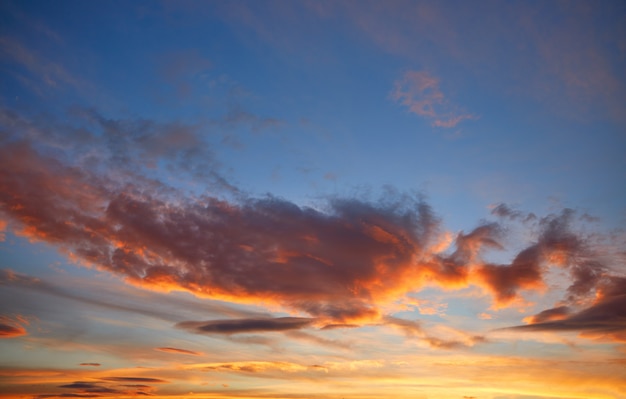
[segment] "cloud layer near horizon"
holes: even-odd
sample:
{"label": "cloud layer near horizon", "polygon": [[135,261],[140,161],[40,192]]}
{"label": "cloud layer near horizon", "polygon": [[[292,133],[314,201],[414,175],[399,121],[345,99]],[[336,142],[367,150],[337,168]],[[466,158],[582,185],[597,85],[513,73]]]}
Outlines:
{"label": "cloud layer near horizon", "polygon": [[[318,210],[275,197],[255,198],[239,194],[230,198],[213,195],[191,196],[144,174],[145,153],[156,154],[171,160],[184,159],[195,167],[186,143],[166,154],[151,145],[158,142],[189,143],[189,129],[168,130],[146,121],[150,129],[142,130],[141,139],[125,140],[127,157],[112,171],[101,164],[115,161],[117,145],[78,166],[69,162],[73,149],[21,140],[23,126],[34,126],[23,122],[10,125],[0,147],[0,209],[18,234],[53,244],[73,259],[123,277],[132,284],[163,290],[185,290],[200,296],[237,302],[277,304],[318,319],[320,323],[355,323],[382,320],[382,305],[403,299],[404,295],[430,284],[453,289],[477,284],[492,293],[495,307],[505,306],[519,298],[524,290],[542,288],[549,267],[561,267],[568,271],[571,283],[566,300],[571,307],[583,303],[612,278],[606,267],[596,259],[585,237],[571,230],[575,212],[567,209],[544,218],[524,217],[524,223],[533,223],[539,234],[508,263],[498,264],[484,261],[486,252],[503,249],[506,221],[521,219],[519,213],[502,205],[492,211],[502,222],[485,222],[467,233],[459,232],[452,245],[440,219],[426,202],[415,196],[389,192],[377,201],[360,198],[329,198]],[[211,322],[182,326],[207,332],[223,332],[229,329],[283,330],[308,326],[309,319],[295,319],[297,324],[259,320],[254,325]],[[100,132],[84,134],[83,148],[88,148],[90,140],[109,141],[128,133],[128,124],[99,122]],[[216,171],[205,170],[209,175],[218,176]],[[130,157],[138,154],[140,162]]]}

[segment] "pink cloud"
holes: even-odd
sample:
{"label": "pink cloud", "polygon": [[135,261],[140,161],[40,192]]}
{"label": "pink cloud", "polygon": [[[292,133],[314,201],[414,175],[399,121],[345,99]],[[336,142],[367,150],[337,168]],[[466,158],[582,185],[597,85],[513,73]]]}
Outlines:
{"label": "pink cloud", "polygon": [[394,84],[394,88],[391,93],[391,98],[402,105],[407,107],[409,111],[430,121],[432,126],[446,128],[451,128],[456,126],[462,121],[468,119],[475,119],[476,116],[466,113],[460,111],[447,100],[440,88],[439,80],[435,77],[426,71],[407,71],[401,79],[397,80]]}

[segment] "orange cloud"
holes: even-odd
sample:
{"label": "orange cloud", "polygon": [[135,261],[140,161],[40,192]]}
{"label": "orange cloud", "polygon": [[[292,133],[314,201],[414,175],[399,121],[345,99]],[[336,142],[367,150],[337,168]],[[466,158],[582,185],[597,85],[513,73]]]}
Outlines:
{"label": "orange cloud", "polygon": [[[483,260],[485,252],[503,249],[501,242],[506,230],[498,223],[485,223],[467,233],[459,232],[452,244],[442,230],[442,224],[428,204],[418,198],[391,194],[378,203],[350,197],[329,199],[324,212],[274,197],[252,198],[239,194],[237,202],[214,197],[186,198],[170,189],[164,190],[153,180],[136,177],[140,170],[131,162],[109,173],[134,176],[122,185],[115,183],[112,176],[96,167],[79,168],[50,157],[27,140],[17,140],[0,146],[0,201],[3,217],[29,238],[49,242],[83,263],[124,277],[129,283],[153,289],[189,291],[199,296],[244,303],[268,303],[306,314],[320,323],[337,325],[374,323],[383,319],[383,307],[431,283],[453,290],[477,283],[492,293],[498,306],[504,306],[518,299],[521,291],[542,288],[545,271],[553,266],[568,269],[572,283],[568,292],[573,299],[590,295],[606,269],[586,249],[584,238],[571,231],[572,210],[537,220],[524,219],[525,223],[534,222],[540,236],[515,256],[510,264],[492,264]],[[407,75],[414,90],[426,91],[434,99],[441,98],[436,79],[420,73]],[[109,130],[123,129],[124,124],[96,116],[91,115]],[[156,156],[163,148],[131,149],[145,141],[135,142],[125,151],[142,154],[146,151]],[[517,215],[508,208],[496,207],[499,213],[515,221]],[[435,108],[419,106],[426,116]],[[205,329],[219,328],[211,323],[203,325]]]}
{"label": "orange cloud", "polygon": [[573,312],[568,308],[563,306],[546,310],[526,320],[531,324],[507,328],[516,331],[579,331],[583,337],[621,342],[626,342],[626,277],[606,277],[599,288],[599,294],[595,303],[588,307],[577,312]]}
{"label": "orange cloud", "polygon": [[4,241],[6,236],[5,233],[8,224],[7,221],[0,219],[0,242]]}
{"label": "orange cloud", "polygon": [[4,316],[0,315],[0,338],[14,338],[28,334],[24,326],[29,324],[28,320],[22,316],[16,316],[12,317]]}

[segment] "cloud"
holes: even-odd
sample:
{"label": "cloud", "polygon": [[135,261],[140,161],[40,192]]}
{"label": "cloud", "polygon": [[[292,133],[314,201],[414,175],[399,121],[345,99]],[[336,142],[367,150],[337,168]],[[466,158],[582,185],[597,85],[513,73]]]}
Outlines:
{"label": "cloud", "polygon": [[22,316],[17,316],[11,317],[0,315],[0,338],[14,338],[28,334],[24,326],[29,324],[28,320]]}
{"label": "cloud", "polygon": [[98,367],[102,365],[99,363],[80,363],[79,366],[90,367]]}
{"label": "cloud", "polygon": [[8,324],[0,323],[0,338],[11,338],[18,337],[24,335],[26,335],[26,330],[22,327]]}
{"label": "cloud", "polygon": [[[0,57],[5,60],[18,64],[24,68],[34,78],[34,82],[29,83],[29,87],[39,93],[37,86],[43,84],[50,88],[60,88],[67,86],[82,89],[86,84],[66,70],[63,66],[53,61],[48,59],[41,54],[25,45],[20,41],[14,38],[6,36],[0,36]],[[23,76],[21,81],[26,82]]]}
{"label": "cloud", "polygon": [[161,379],[156,378],[140,377],[103,377],[102,379],[107,381],[122,382],[127,382],[148,383],[168,383],[168,381]]}
{"label": "cloud", "polygon": [[260,373],[269,371],[290,372],[288,373],[307,371],[307,367],[296,363],[284,362],[275,362],[257,361],[255,362],[241,362],[219,363],[201,366],[204,371],[218,371],[235,372],[256,373]]}
{"label": "cloud", "polygon": [[309,318],[295,317],[281,317],[279,318],[239,319],[240,320],[216,320],[200,322],[189,321],[178,323],[177,327],[201,334],[234,334],[256,332],[271,332],[275,331],[279,332],[304,328],[312,324],[314,320]]}
{"label": "cloud", "polygon": [[486,342],[486,338],[478,335],[469,335],[465,333],[448,329],[445,331],[439,331],[439,335],[427,331],[419,321],[407,320],[391,316],[386,316],[383,320],[384,324],[399,328],[408,338],[419,338],[432,348],[441,349],[455,349],[474,346],[477,343]]}
{"label": "cloud", "polygon": [[[70,382],[60,385],[56,385],[56,388],[61,388],[64,390],[72,390],[75,392],[51,393],[40,394],[33,397],[38,398],[53,398],[74,397],[78,398],[135,396],[140,395],[152,395],[153,387],[149,385],[144,385],[147,383],[168,383],[164,380],[155,378],[139,377],[107,377],[99,378],[95,377],[89,381],[81,380]],[[43,389],[49,389],[53,387],[43,388],[50,384],[42,383],[39,387],[39,393]],[[140,382],[144,384],[118,384],[126,382]],[[92,381],[97,378],[100,381]]]}
{"label": "cloud", "polygon": [[202,353],[200,352],[193,351],[184,349],[168,347],[160,347],[155,349],[162,352],[177,354],[191,355],[198,356],[202,355]]}
{"label": "cloud", "polygon": [[626,278],[622,277],[610,276],[600,285],[597,295],[598,299],[590,306],[577,312],[571,312],[569,308],[563,306],[546,310],[528,319],[530,324],[506,328],[515,331],[542,331],[565,332],[569,331],[580,332],[582,336],[599,339],[605,339],[622,342],[626,342]]}
{"label": "cloud", "polygon": [[525,319],[531,324],[542,323],[542,322],[565,319],[571,312],[570,308],[566,306],[558,306],[558,307],[550,309],[545,310],[535,315],[529,317]]}
{"label": "cloud", "polygon": [[[148,169],[137,165],[148,159],[193,163],[208,150],[194,148],[202,143],[193,129],[141,120],[111,120],[89,110],[84,117],[98,126],[104,137],[87,136],[86,142],[106,140],[105,155],[92,157],[89,162],[70,156],[87,147],[66,148],[21,137],[29,121],[8,115],[8,119],[22,122],[7,126],[7,134],[0,140],[0,211],[18,235],[53,244],[73,260],[112,273],[137,286],[163,291],[182,290],[204,297],[242,303],[279,305],[311,317],[271,319],[240,314],[241,320],[219,320],[180,325],[202,333],[236,333],[246,331],[279,331],[305,327],[312,318],[319,324],[360,324],[381,321],[382,306],[430,284],[452,289],[478,284],[493,294],[498,307],[517,299],[523,290],[542,288],[545,271],[551,267],[566,268],[572,283],[568,291],[572,300],[589,296],[601,280],[604,267],[587,247],[587,240],[571,228],[574,212],[566,209],[560,214],[524,221],[539,231],[537,238],[515,255],[510,263],[495,264],[483,261],[486,252],[502,250],[506,230],[500,223],[484,222],[467,233],[460,231],[449,249],[451,236],[430,206],[417,195],[388,192],[378,200],[356,197],[332,197],[312,208],[271,196],[253,198],[234,188],[221,197],[217,193],[191,196],[152,175]],[[2,272],[3,283],[26,286],[59,296],[76,297],[14,273]],[[212,164],[198,163],[209,168],[201,173],[211,175]],[[501,209],[501,215],[514,215]],[[154,317],[165,317],[152,310]],[[504,220],[516,222],[517,217]]]}
{"label": "cloud", "polygon": [[240,107],[231,107],[227,113],[217,121],[217,124],[231,128],[242,125],[249,125],[252,132],[257,133],[264,130],[272,129],[276,129],[285,125],[285,121],[270,117],[261,117],[245,110]]}
{"label": "cloud", "polygon": [[462,121],[468,119],[475,119],[476,116],[460,111],[446,99],[439,86],[439,80],[428,72],[424,71],[407,71],[401,79],[397,80],[394,84],[394,88],[390,94],[392,99],[408,108],[410,112],[430,120],[432,126],[446,128],[450,128],[454,127]]}
{"label": "cloud", "polygon": [[5,220],[1,220],[0,218],[0,242],[6,241],[5,240],[6,236],[5,233],[8,224]]}
{"label": "cloud", "polygon": [[[507,304],[517,297],[519,289],[538,289],[544,286],[543,276],[545,268],[551,264],[559,266],[576,268],[581,267],[582,261],[589,258],[582,238],[573,232],[570,227],[574,211],[570,209],[564,209],[560,214],[547,216],[539,221],[538,226],[541,230],[537,241],[519,252],[510,264],[484,264],[478,267],[476,271],[478,277],[495,296],[498,304]],[[574,271],[575,280],[573,284],[578,284],[578,279],[582,276]],[[594,264],[586,262],[587,266]]]}

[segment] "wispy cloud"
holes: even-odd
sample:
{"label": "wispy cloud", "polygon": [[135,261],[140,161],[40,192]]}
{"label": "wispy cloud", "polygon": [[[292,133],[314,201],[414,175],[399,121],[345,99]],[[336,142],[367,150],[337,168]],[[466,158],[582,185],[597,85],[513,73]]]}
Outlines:
{"label": "wispy cloud", "polygon": [[11,68],[8,73],[13,75],[14,79],[28,90],[41,97],[45,97],[49,94],[55,91],[65,91],[70,89],[77,93],[86,94],[94,89],[92,85],[75,74],[66,68],[66,66],[48,57],[39,51],[29,46],[17,38],[6,36],[0,36],[0,59],[9,65],[14,65],[18,68]]}
{"label": "wispy cloud", "polygon": [[14,338],[28,334],[24,326],[29,324],[28,320],[22,316],[14,316],[12,317],[0,315],[0,338]]}
{"label": "wispy cloud", "polygon": [[404,73],[403,77],[394,83],[394,87],[390,95],[393,100],[408,108],[409,111],[430,121],[432,126],[446,128],[456,127],[462,121],[468,119],[475,119],[476,116],[462,111],[448,100],[441,91],[439,79],[426,71],[408,71]]}
{"label": "wispy cloud", "polygon": [[160,347],[158,348],[154,348],[159,351],[168,353],[177,354],[189,355],[198,356],[202,355],[202,353],[194,351],[184,349],[169,347]]}

